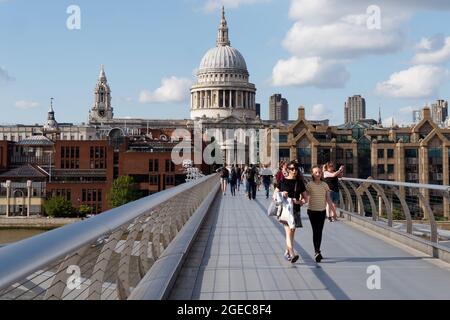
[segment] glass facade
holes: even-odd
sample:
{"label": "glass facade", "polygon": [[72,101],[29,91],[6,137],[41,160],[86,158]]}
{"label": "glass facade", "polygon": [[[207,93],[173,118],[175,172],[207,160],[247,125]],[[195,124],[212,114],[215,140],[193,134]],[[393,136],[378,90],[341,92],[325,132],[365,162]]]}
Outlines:
{"label": "glass facade", "polygon": [[312,165],[311,164],[311,148],[307,147],[309,148],[297,148],[297,160],[298,160],[301,167],[303,168],[304,172],[305,172],[309,173],[311,169]]}
{"label": "glass facade", "polygon": [[443,155],[442,148],[429,148],[428,151],[428,161],[429,169],[428,167],[429,175],[429,184],[443,184]]}
{"label": "glass facade", "polygon": [[415,183],[419,183],[419,176],[418,155],[418,149],[405,149],[405,180],[406,182]]}

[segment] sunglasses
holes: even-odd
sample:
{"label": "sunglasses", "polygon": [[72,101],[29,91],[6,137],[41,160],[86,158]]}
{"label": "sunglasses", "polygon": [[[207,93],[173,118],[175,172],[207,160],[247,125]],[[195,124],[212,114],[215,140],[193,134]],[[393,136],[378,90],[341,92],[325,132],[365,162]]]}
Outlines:
{"label": "sunglasses", "polygon": [[291,171],[297,171],[297,168],[293,167],[292,167],[287,168]]}

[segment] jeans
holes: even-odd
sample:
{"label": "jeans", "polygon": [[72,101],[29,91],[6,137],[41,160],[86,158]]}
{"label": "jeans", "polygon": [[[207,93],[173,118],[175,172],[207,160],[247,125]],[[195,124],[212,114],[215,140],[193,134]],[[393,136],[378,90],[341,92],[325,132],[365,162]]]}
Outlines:
{"label": "jeans", "polygon": [[270,197],[269,196],[270,184],[270,182],[264,182],[264,185],[266,193],[266,198]]}
{"label": "jeans", "polygon": [[249,199],[252,200],[250,199],[255,199],[256,197],[256,192],[257,186],[255,181],[248,181],[249,189],[248,196],[249,194]]}
{"label": "jeans", "polygon": [[235,196],[236,194],[236,182],[230,182],[230,190],[232,195]]}
{"label": "jeans", "polygon": [[320,253],[321,244],[322,240],[322,236],[324,225],[326,218],[326,210],[322,211],[316,211],[308,210],[308,214],[311,224],[313,231],[313,241],[314,245],[315,253]]}

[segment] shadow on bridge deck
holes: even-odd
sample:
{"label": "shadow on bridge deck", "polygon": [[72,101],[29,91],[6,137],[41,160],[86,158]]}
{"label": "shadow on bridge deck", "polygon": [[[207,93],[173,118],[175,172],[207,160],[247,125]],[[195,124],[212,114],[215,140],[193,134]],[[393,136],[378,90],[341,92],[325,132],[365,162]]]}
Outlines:
{"label": "shadow on bridge deck", "polygon": [[[259,192],[256,200],[250,201],[241,193],[235,197],[218,195],[179,275],[171,294],[170,299],[196,300],[201,299],[228,300],[319,299],[450,299],[450,266],[441,262],[436,263],[424,255],[411,253],[356,228],[343,220],[325,225],[322,251],[325,258],[319,265],[313,259],[312,231],[305,210],[302,214],[304,228],[297,230],[295,248],[302,258],[294,265],[284,260],[284,229],[274,218],[267,217],[266,210],[269,201]],[[367,274],[367,268],[374,265],[381,268],[381,290],[368,290],[367,281],[371,274]]]}

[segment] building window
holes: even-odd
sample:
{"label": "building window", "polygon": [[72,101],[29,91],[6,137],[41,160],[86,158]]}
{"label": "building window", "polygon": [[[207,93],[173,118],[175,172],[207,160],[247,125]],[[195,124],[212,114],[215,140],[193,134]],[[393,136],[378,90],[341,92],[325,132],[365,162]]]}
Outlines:
{"label": "building window", "polygon": [[155,172],[159,172],[159,159],[150,159],[149,162],[149,172],[151,173]]}
{"label": "building window", "polygon": [[297,157],[300,167],[304,169],[302,170],[306,173],[309,173],[311,169],[312,164],[311,163],[311,148],[297,148]]}
{"label": "building window", "polygon": [[346,159],[353,159],[353,150],[351,149],[346,149],[345,152]]}
{"label": "building window", "polygon": [[79,164],[80,152],[79,147],[63,147],[65,146],[61,147],[61,169],[79,169]]}
{"label": "building window", "polygon": [[159,184],[159,176],[157,175],[150,175],[149,180],[149,184],[152,186],[158,186]]}
{"label": "building window", "polygon": [[82,204],[87,206],[91,208],[92,210],[91,214],[97,214],[102,212],[102,201],[103,197],[101,189],[83,189],[82,192]]}
{"label": "building window", "polygon": [[378,159],[384,159],[384,149],[378,149],[377,154]]}
{"label": "building window", "polygon": [[349,175],[352,175],[353,173],[353,165],[351,164],[347,164],[345,167],[345,173]]}
{"label": "building window", "polygon": [[168,172],[174,172],[175,170],[175,165],[172,161],[167,159],[165,162],[165,171]]}
{"label": "building window", "polygon": [[390,159],[394,158],[394,150],[392,149],[388,149],[387,152],[387,157]]}
{"label": "building window", "polygon": [[442,148],[429,148],[428,152],[428,156],[429,168],[428,167],[429,175],[429,183],[432,184],[443,184],[443,155]]}
{"label": "building window", "polygon": [[377,168],[377,174],[379,174],[380,175],[385,173],[385,168],[384,164],[380,164],[382,165],[378,165]]}
{"label": "building window", "polygon": [[388,174],[393,174],[394,172],[394,165],[393,164],[389,164],[388,167]]}
{"label": "building window", "polygon": [[286,134],[280,134],[279,137],[279,142],[282,143],[287,143],[288,141],[288,135]]}
{"label": "building window", "polygon": [[336,159],[344,159],[344,150],[340,148],[337,148],[336,151]]}
{"label": "building window", "polygon": [[289,161],[290,159],[290,150],[288,149],[281,149],[280,147],[279,152],[279,159],[282,160]]}
{"label": "building window", "polygon": [[175,184],[175,180],[173,175],[169,175],[165,176],[165,184],[168,185],[173,186]]}
{"label": "building window", "polygon": [[106,169],[107,167],[107,155],[106,148],[104,147],[90,147],[90,168],[93,169]]}

